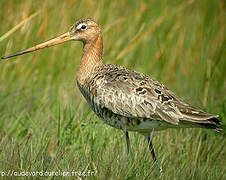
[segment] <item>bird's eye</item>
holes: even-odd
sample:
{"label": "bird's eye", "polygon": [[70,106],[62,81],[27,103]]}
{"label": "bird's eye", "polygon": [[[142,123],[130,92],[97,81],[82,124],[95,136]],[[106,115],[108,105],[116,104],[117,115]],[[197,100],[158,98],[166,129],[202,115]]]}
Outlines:
{"label": "bird's eye", "polygon": [[88,27],[86,25],[82,25],[81,28],[82,29],[84,30]]}
{"label": "bird's eye", "polygon": [[79,24],[77,27],[78,30],[86,30],[87,29],[87,25],[85,24]]}

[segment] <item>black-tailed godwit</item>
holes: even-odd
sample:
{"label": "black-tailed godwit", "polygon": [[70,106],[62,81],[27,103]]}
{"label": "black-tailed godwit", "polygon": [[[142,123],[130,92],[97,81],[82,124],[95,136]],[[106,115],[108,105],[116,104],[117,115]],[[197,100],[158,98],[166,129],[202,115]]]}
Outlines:
{"label": "black-tailed godwit", "polygon": [[217,119],[218,115],[212,115],[194,107],[180,99],[164,85],[144,74],[115,65],[109,64],[103,64],[103,44],[101,28],[99,26],[96,22],[90,19],[85,19],[77,22],[70,28],[68,32],[56,38],[19,52],[8,56],[3,56],[2,59],[8,58],[31,52],[68,41],[82,41],[84,46],[82,57],[77,73],[77,83],[81,92],[97,116],[105,123],[113,127],[125,131],[128,153],[130,150],[130,143],[128,131],[135,131],[140,133],[145,136],[148,142],[151,153],[156,166],[159,166],[150,137],[150,134],[153,130],[158,131],[170,128],[175,128],[196,127],[213,129],[217,131],[221,130],[220,126],[221,122]]}

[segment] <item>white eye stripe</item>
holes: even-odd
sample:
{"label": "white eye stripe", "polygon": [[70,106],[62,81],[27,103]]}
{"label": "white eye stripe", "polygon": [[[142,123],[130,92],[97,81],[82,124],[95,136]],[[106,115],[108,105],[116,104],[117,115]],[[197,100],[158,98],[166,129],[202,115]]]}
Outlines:
{"label": "white eye stripe", "polygon": [[84,31],[87,27],[87,25],[84,23],[82,23],[78,25],[77,28],[77,29],[81,29],[84,25],[86,28],[83,28]]}

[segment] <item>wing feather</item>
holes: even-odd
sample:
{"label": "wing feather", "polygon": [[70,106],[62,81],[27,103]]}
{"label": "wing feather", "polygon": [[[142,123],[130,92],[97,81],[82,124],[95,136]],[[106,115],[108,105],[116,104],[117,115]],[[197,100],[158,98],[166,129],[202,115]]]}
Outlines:
{"label": "wing feather", "polygon": [[105,65],[102,70],[101,76],[96,76],[94,81],[95,83],[90,91],[93,89],[97,92],[94,100],[97,104],[103,108],[106,108],[112,111],[113,113],[128,117],[135,118],[140,118],[161,119],[169,123],[176,125],[181,121],[186,121],[200,123],[213,123],[207,120],[216,117],[216,116],[206,113],[200,110],[195,108],[179,99],[177,96],[166,87],[160,83],[141,73],[136,72],[119,66],[113,65]]}

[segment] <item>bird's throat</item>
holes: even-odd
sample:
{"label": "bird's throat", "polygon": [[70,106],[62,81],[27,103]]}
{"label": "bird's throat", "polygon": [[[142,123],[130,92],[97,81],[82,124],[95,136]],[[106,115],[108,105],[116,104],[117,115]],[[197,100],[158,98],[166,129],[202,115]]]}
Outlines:
{"label": "bird's throat", "polygon": [[90,79],[97,68],[98,67],[103,65],[102,59],[103,55],[103,43],[102,36],[100,33],[99,35],[95,40],[91,41],[87,41],[84,45],[82,58],[77,72],[77,81],[82,85],[84,85]]}

